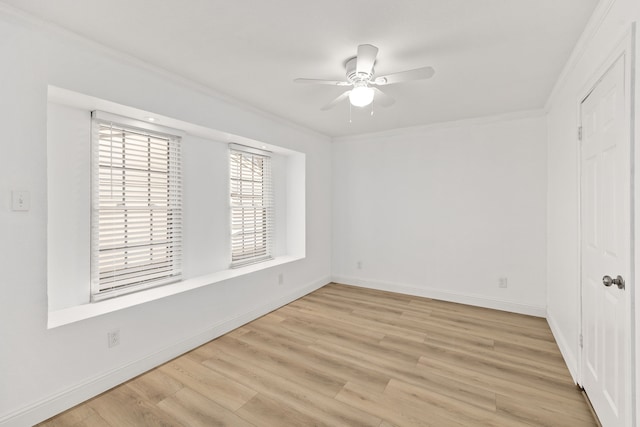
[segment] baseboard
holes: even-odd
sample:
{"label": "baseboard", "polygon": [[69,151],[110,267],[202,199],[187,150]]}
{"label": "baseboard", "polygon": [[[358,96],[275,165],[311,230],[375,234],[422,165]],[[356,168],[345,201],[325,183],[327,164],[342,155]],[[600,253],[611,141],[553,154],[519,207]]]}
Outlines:
{"label": "baseboard", "polygon": [[482,307],[541,317],[546,317],[546,308],[543,306],[538,306],[503,300],[499,300],[482,296],[453,292],[432,288],[419,288],[408,285],[402,284],[374,281],[351,277],[343,276],[334,276],[332,281],[338,283],[368,288],[411,295],[447,301]]}
{"label": "baseboard", "polygon": [[555,319],[551,313],[547,313],[547,321],[557,344],[574,382],[574,383],[579,384],[579,369],[578,360],[575,353],[567,341],[566,337],[561,331]]}
{"label": "baseboard", "polygon": [[208,327],[188,338],[138,360],[133,361],[110,371],[86,380],[67,389],[4,416],[0,420],[1,427],[34,425],[118,385],[201,345],[249,322],[307,294],[314,291],[330,282],[330,278],[326,277],[312,282],[294,290],[281,298],[275,299],[254,308],[240,315],[225,319]]}

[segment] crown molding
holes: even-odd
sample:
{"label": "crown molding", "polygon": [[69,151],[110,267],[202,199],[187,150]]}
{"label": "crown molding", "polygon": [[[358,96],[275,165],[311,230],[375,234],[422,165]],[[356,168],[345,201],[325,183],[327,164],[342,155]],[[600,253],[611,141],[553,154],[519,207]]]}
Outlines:
{"label": "crown molding", "polygon": [[76,46],[90,49],[106,56],[118,62],[141,69],[159,76],[183,87],[215,99],[244,112],[253,114],[312,136],[330,141],[330,136],[257,107],[176,73],[155,65],[91,39],[53,23],[37,17],[15,7],[0,1],[0,17],[12,18],[15,23],[28,27],[46,34],[58,37]]}
{"label": "crown molding", "polygon": [[430,124],[400,128],[384,131],[345,136],[335,137],[331,140],[335,143],[351,142],[381,139],[402,136],[410,136],[417,135],[434,130],[470,126],[476,126],[500,122],[523,119],[541,117],[545,116],[546,112],[542,109],[536,109],[532,110],[525,110],[507,113],[472,118],[434,123]]}
{"label": "crown molding", "polygon": [[588,45],[598,32],[616,1],[617,0],[600,0],[586,25],[573,50],[561,72],[544,106],[544,111],[548,112],[553,104],[557,95],[585,53]]}

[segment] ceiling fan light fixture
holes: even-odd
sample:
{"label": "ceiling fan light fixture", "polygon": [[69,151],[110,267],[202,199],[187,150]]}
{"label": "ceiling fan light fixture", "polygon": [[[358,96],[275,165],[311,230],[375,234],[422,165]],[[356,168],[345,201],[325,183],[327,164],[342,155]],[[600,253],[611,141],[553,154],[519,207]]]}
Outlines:
{"label": "ceiling fan light fixture", "polygon": [[369,105],[373,100],[374,96],[374,92],[373,88],[362,85],[354,88],[349,94],[349,99],[352,106],[359,107],[363,107]]}
{"label": "ceiling fan light fixture", "polygon": [[388,107],[394,104],[395,100],[378,87],[410,81],[432,78],[435,72],[433,68],[427,66],[376,77],[374,68],[378,51],[378,47],[368,44],[358,45],[357,55],[349,59],[344,65],[346,73],[346,81],[301,78],[293,79],[297,83],[305,83],[340,86],[352,86],[353,90],[347,90],[320,109],[324,111],[329,110],[349,97],[350,105],[361,108],[372,104],[375,96],[377,104],[383,107]]}

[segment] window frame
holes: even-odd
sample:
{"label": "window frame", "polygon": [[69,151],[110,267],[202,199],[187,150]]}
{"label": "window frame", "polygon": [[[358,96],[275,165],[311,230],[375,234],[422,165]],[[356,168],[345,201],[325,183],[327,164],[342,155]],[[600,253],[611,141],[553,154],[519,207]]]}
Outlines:
{"label": "window frame", "polygon": [[[229,194],[230,210],[230,269],[238,268],[274,259],[275,227],[275,202],[273,188],[272,161],[272,153],[270,152],[238,144],[229,144],[229,178],[230,190]],[[255,166],[254,160],[259,160],[262,166],[258,172],[251,170],[251,180],[246,174],[247,170],[243,165],[245,159]],[[234,156],[241,156],[240,166],[234,168]],[[237,175],[238,169],[245,170]],[[245,216],[245,210],[250,211]],[[258,221],[259,216],[262,220]]]}
{"label": "window frame", "polygon": [[[91,117],[91,303],[180,281],[182,273],[182,203],[181,144],[182,132],[100,111],[93,111]],[[102,180],[102,186],[118,183],[122,193],[122,205],[105,207],[105,203],[113,205],[113,198],[109,201],[101,192],[100,172],[109,166],[113,170],[113,163],[108,166],[101,162],[106,158],[112,162],[115,154],[101,155],[100,129],[109,126],[122,131],[120,158],[122,162],[121,179]],[[121,220],[117,221],[116,237],[122,239],[122,246],[101,244],[101,213],[105,214],[105,226],[107,210],[117,217],[121,213]],[[100,256],[110,251],[115,253],[114,263],[118,268],[120,279],[110,281],[115,286],[107,286],[101,278]],[[128,230],[127,218],[135,212],[143,218],[141,227],[146,227],[148,222],[148,229],[138,229],[136,233],[141,243],[137,245],[129,244],[134,233]],[[147,137],[147,153],[143,154],[138,150],[136,156],[137,166],[125,167],[127,152],[133,159],[136,145],[145,143],[134,139],[133,135]],[[165,161],[158,161],[153,148],[165,149],[158,141],[166,142],[166,172],[152,169]],[[135,267],[125,267],[133,250],[140,251],[141,262]],[[147,184],[141,184],[140,176],[147,173]],[[138,196],[140,187],[146,191],[146,196]],[[164,241],[154,242],[158,235],[164,235]],[[145,158],[148,162],[145,170],[140,164]],[[102,278],[108,277],[103,266]],[[129,148],[125,146],[129,137]],[[126,275],[130,276],[128,280],[122,278]],[[113,151],[113,138],[110,143]],[[128,172],[131,176],[125,179]],[[112,273],[112,278],[118,274]]]}

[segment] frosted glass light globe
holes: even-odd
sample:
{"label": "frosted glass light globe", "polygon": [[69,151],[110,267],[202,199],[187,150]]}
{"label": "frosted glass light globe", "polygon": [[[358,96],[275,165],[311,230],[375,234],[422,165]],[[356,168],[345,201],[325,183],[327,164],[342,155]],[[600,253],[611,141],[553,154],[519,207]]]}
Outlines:
{"label": "frosted glass light globe", "polygon": [[351,105],[358,107],[363,107],[369,105],[373,101],[374,95],[374,91],[372,88],[364,86],[355,87],[349,94],[349,98]]}

